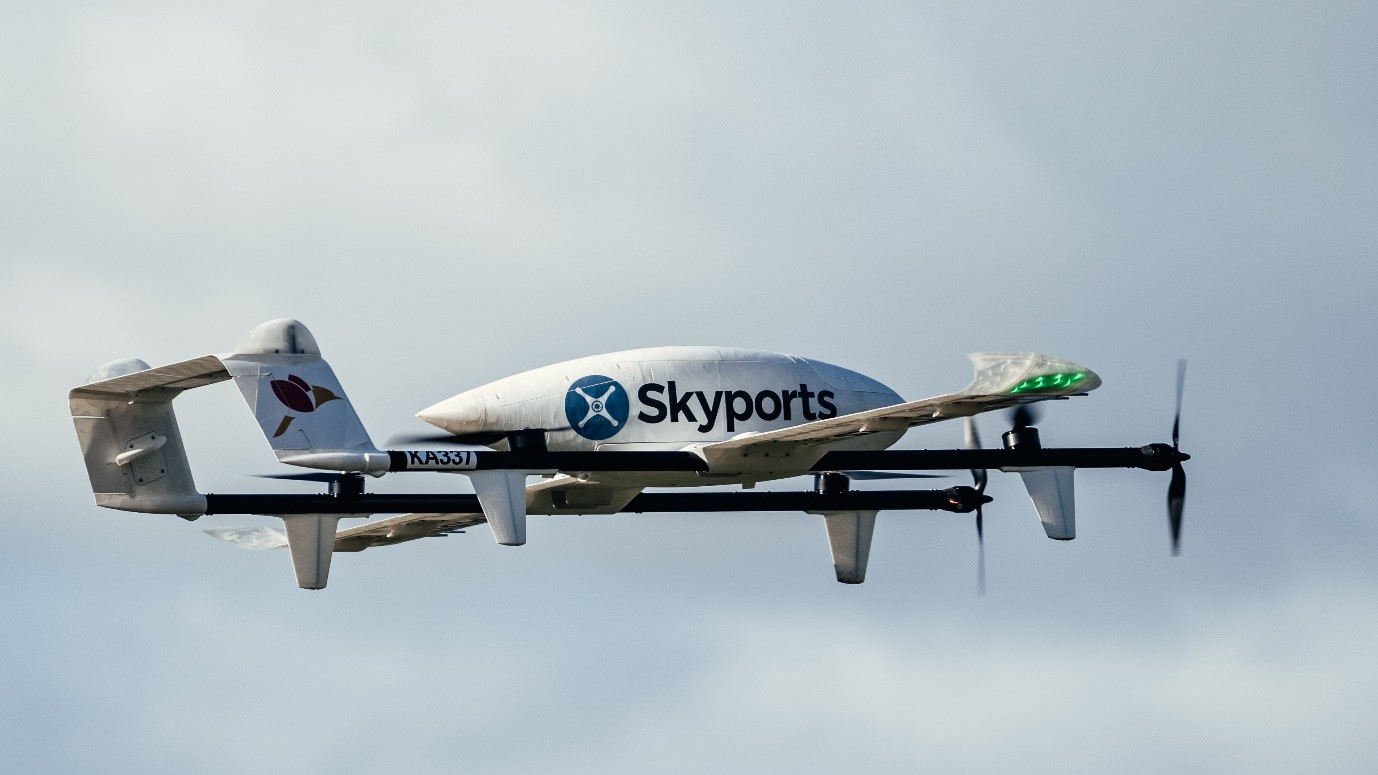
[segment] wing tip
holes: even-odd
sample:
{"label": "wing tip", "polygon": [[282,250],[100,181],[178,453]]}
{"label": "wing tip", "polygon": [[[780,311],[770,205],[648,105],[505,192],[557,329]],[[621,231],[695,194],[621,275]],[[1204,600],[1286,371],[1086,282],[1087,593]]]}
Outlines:
{"label": "wing tip", "polygon": [[1092,370],[1072,361],[1036,352],[979,352],[967,355],[974,368],[972,383],[962,392],[970,394],[996,394],[1028,392],[1032,395],[1063,396],[1083,394],[1102,386],[1102,379]]}
{"label": "wing tip", "polygon": [[237,528],[218,528],[202,530],[205,534],[239,548],[257,550],[280,548],[287,546],[287,538],[284,532],[272,528],[262,527],[241,527]]}

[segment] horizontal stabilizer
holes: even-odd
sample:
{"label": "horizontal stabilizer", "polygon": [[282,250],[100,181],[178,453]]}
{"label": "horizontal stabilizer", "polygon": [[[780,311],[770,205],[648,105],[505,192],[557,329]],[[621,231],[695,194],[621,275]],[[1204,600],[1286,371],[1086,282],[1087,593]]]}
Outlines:
{"label": "horizontal stabilizer", "polygon": [[230,376],[218,356],[208,355],[195,359],[153,368],[133,359],[112,362],[103,366],[92,375],[92,382],[70,390],[69,398],[120,398],[132,400],[152,391],[171,391],[175,393],[227,380]]}

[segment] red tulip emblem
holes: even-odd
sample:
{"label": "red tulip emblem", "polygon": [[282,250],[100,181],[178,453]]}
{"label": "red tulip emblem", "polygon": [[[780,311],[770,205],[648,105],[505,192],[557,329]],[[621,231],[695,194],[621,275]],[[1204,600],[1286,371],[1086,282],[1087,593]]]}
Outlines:
{"label": "red tulip emblem", "polygon": [[[317,385],[311,385],[297,375],[290,375],[284,380],[271,380],[270,385],[274,394],[280,402],[293,411],[301,413],[311,413],[328,401],[340,399],[330,389]],[[295,416],[289,414],[284,417],[273,437],[278,437],[285,433]]]}

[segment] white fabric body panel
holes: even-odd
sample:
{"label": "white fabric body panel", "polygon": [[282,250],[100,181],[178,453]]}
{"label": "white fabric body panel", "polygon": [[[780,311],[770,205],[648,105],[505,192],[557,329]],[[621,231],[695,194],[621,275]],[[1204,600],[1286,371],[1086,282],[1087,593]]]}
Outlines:
{"label": "white fabric body panel", "polygon": [[[857,373],[815,361],[782,354],[717,347],[658,347],[587,357],[523,372],[457,395],[420,412],[421,418],[455,434],[527,428],[557,429],[546,437],[550,449],[560,451],[595,450],[606,444],[630,445],[659,444],[672,448],[726,440],[744,432],[759,432],[782,428],[805,421],[802,397],[788,401],[790,419],[785,419],[785,406],[774,419],[761,419],[753,406],[750,419],[729,419],[724,403],[732,391],[742,391],[754,398],[763,392],[798,391],[803,384],[813,393],[829,390],[837,413],[848,413],[895,403],[901,398],[886,386]],[[588,439],[573,430],[565,409],[566,395],[573,383],[592,374],[615,380],[631,402],[626,425],[608,439]],[[685,413],[667,411],[664,420],[652,420],[656,407],[641,400],[643,387],[661,385],[665,391],[646,394],[668,405],[671,381],[677,396],[694,395],[682,404]],[[823,410],[814,397],[807,410],[814,415]]]}

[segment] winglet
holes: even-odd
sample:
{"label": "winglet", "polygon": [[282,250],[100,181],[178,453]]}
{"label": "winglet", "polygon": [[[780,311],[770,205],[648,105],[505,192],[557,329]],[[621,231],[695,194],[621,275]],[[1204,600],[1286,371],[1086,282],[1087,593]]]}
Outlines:
{"label": "winglet", "polygon": [[1102,384],[1100,377],[1089,369],[1073,362],[1038,353],[1016,352],[1012,353],[974,353],[969,355],[975,370],[972,382],[962,392],[971,395],[1026,394],[1032,396],[1056,396],[1081,394],[1097,388]]}
{"label": "winglet", "polygon": [[282,531],[264,527],[241,527],[237,528],[219,528],[202,530],[208,535],[239,548],[254,550],[272,549],[286,547],[288,542],[286,534]]}

